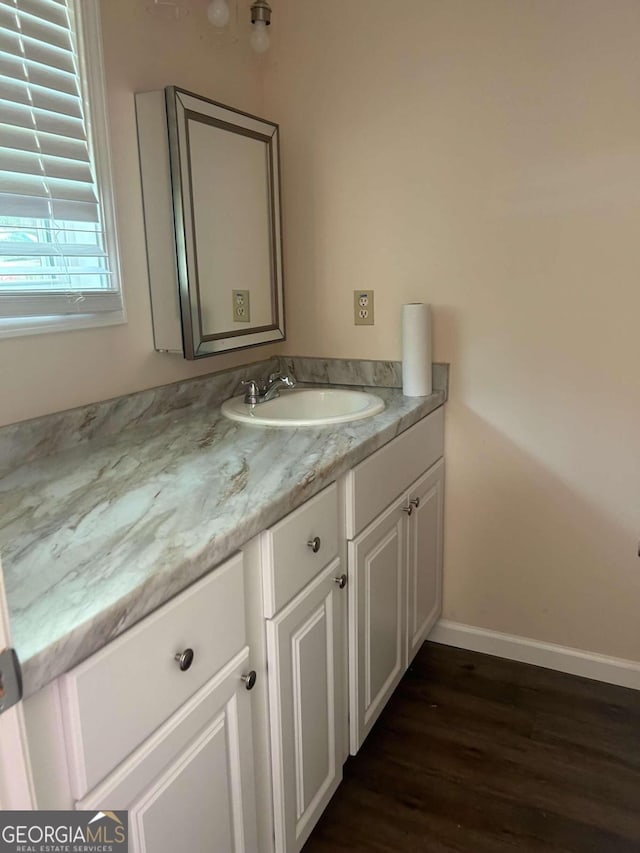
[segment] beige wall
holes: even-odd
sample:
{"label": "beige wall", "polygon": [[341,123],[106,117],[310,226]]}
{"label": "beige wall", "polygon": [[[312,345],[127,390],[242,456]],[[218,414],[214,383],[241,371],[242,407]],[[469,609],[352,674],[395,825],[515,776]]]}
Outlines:
{"label": "beige wall", "polygon": [[151,0],[102,0],[101,9],[122,275],[128,322],[120,326],[0,340],[0,425],[209,372],[265,357],[274,349],[265,347],[190,363],[178,356],[154,353],[146,265],[133,93],[175,84],[248,111],[262,112],[262,64],[251,52],[244,34],[236,43],[229,36],[217,37],[206,19],[207,0],[190,0],[191,14],[181,22],[158,20],[145,11]]}
{"label": "beige wall", "polygon": [[[282,122],[288,352],[314,355],[399,358],[400,305],[420,299],[435,304],[435,357],[452,363],[452,392],[447,411],[448,469],[445,614],[450,619],[640,661],[640,562],[637,558],[640,406],[639,257],[640,114],[638,108],[640,5],[636,0],[311,0],[274,0],[273,52],[265,62],[254,59],[244,45],[217,39],[203,18],[207,0],[191,0],[192,14],[184,23],[167,24],[148,17],[145,0],[103,0],[104,33],[127,325],[114,328],[0,341],[0,422],[9,422],[205,372],[268,354],[268,347],[194,364],[152,352],[132,92],[175,83]],[[376,326],[353,328],[351,290],[364,285],[376,291]]]}
{"label": "beige wall", "polygon": [[[640,661],[640,563],[637,552],[640,469],[640,238],[640,112],[638,108],[640,4],[634,0],[339,0],[278,0],[274,56],[267,73],[268,112],[283,125],[287,299],[292,354],[399,358],[400,306],[405,301],[431,301],[435,307],[435,357],[452,362],[452,391],[447,413],[448,491],[444,614],[450,619]],[[352,289],[364,286],[375,289],[377,325],[352,327]]]}

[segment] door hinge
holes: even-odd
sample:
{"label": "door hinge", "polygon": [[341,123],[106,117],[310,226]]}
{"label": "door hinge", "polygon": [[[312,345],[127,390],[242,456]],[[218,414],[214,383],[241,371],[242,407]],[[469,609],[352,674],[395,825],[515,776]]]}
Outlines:
{"label": "door hinge", "polygon": [[9,648],[0,652],[0,714],[19,702],[23,696],[21,670],[17,654],[14,649]]}

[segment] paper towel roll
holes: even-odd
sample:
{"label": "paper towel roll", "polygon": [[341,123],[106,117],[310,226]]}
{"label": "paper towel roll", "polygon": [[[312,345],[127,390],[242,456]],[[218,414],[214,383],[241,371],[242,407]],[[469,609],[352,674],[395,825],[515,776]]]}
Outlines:
{"label": "paper towel roll", "polygon": [[407,396],[426,396],[432,393],[431,320],[431,305],[423,303],[410,303],[402,306],[402,347],[403,351],[402,362],[403,394]]}

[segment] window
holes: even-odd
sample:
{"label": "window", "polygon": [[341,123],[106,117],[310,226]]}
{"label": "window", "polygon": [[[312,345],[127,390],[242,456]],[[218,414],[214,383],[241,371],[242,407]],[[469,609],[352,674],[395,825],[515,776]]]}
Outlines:
{"label": "window", "polygon": [[123,313],[118,273],[99,26],[98,0],[0,0],[0,333],[121,322]]}

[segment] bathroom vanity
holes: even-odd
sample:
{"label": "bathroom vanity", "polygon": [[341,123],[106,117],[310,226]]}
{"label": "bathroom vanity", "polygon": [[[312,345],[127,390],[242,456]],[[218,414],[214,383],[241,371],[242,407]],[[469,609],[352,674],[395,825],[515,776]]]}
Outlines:
{"label": "bathroom vanity", "polygon": [[[425,398],[404,398],[398,389],[375,389],[387,407],[368,421],[322,428],[282,430],[240,425],[222,418],[219,411],[201,408],[133,428],[124,434],[23,464],[11,477],[18,504],[37,488],[43,499],[34,516],[46,519],[38,542],[36,529],[13,549],[5,546],[15,643],[23,663],[27,698],[24,705],[39,808],[129,809],[132,850],[168,853],[176,850],[299,851],[338,785],[348,752],[356,753],[440,612],[442,572],[444,390]],[[48,592],[28,602],[15,577],[43,551],[52,554]],[[88,615],[72,614],[77,602],[91,598],[95,603]],[[64,573],[55,578],[57,554],[64,554]],[[11,524],[14,536],[19,527],[19,505]],[[81,527],[94,517],[100,521],[91,531]],[[49,611],[49,625],[36,628]]]}

